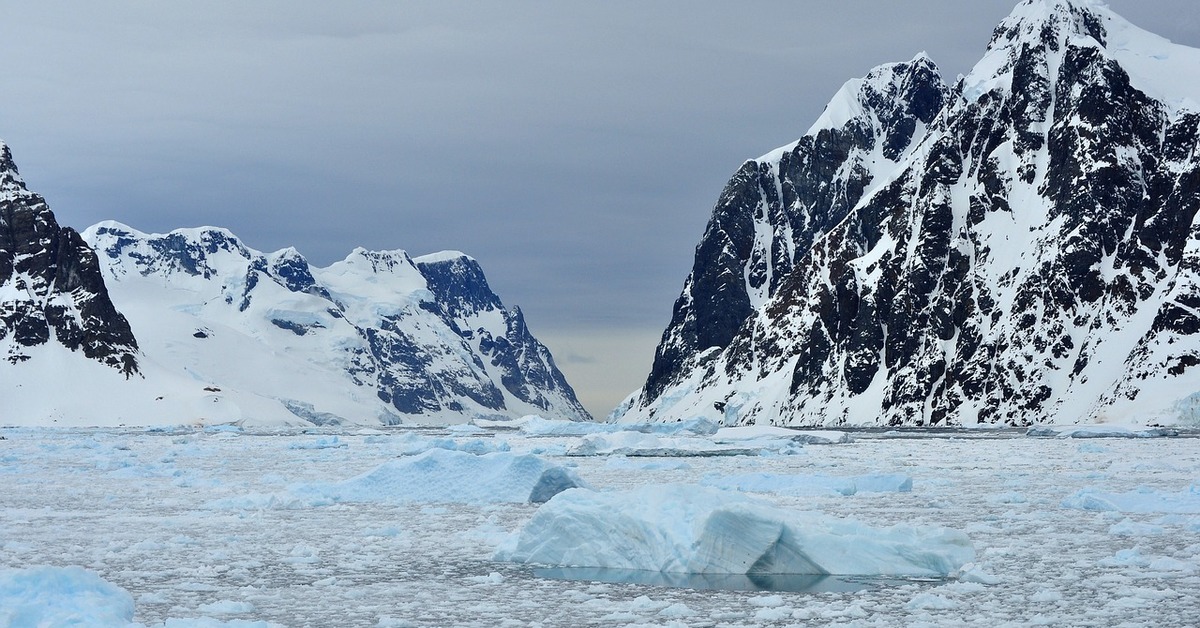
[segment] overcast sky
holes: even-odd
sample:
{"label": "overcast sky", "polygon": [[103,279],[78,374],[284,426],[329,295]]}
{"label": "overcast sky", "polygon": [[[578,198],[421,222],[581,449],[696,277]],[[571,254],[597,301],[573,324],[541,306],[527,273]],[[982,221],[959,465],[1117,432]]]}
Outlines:
{"label": "overcast sky", "polygon": [[[841,84],[881,63],[907,60],[926,50],[951,82],[979,59],[995,25],[1013,8],[1015,0],[965,0],[482,2],[139,1],[133,2],[27,2],[6,6],[0,28],[0,130],[30,188],[46,197],[61,223],[78,229],[111,218],[152,233],[201,224],[228,227],[252,248],[269,251],[293,245],[318,266],[341,259],[356,246],[424,253],[455,248],[476,257],[505,304],[521,306],[534,334],[548,344],[585,404],[601,416],[645,379],[656,343],[691,265],[693,252],[721,187],[740,164],[803,135]],[[1200,47],[1200,21],[1195,0],[1111,0],[1110,5],[1131,21],[1180,43]]]}

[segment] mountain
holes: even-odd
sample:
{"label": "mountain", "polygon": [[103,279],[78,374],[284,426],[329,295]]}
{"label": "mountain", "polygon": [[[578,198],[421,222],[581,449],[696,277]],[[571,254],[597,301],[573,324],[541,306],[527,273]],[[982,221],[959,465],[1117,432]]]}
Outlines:
{"label": "mountain", "polygon": [[414,259],[403,251],[354,250],[346,259],[324,268],[312,267],[295,248],[265,254],[249,248],[227,230],[208,227],[150,235],[112,221],[89,227],[82,236],[97,251],[115,303],[128,316],[146,355],[166,367],[223,392],[236,391],[274,400],[294,416],[315,424],[364,423],[456,423],[474,418],[538,414],[576,420],[590,419],[545,347],[530,334],[519,309],[507,309],[489,287],[479,263],[462,253],[447,252]]}
{"label": "mountain", "polygon": [[447,423],[533,414],[570,420],[590,420],[547,349],[530,334],[519,308],[506,308],[489,286],[479,263],[462,253],[446,252],[414,259],[404,252],[355,250],[344,260],[324,268],[313,267],[294,248],[266,254],[248,248],[230,231],[216,228],[181,229],[167,234],[146,234],[115,222],[100,223],[80,234],[60,226],[43,198],[26,190],[6,145],[0,143],[0,388],[0,425],[133,425],[232,422],[269,425]]}
{"label": "mountain", "polygon": [[1088,0],[1026,0],[998,26],[982,59],[969,74],[947,87],[924,54],[906,63],[882,66],[843,87],[814,126],[798,141],[741,166],[718,201],[646,383],[612,414],[616,420],[674,420],[703,414],[731,424],[846,425],[952,425],[1060,422],[1196,420],[1200,411],[1200,225],[1200,51],[1175,44],[1134,27],[1099,2]]}
{"label": "mountain", "polygon": [[138,375],[138,345],[127,321],[115,308],[105,287],[97,257],[75,230],[59,226],[44,199],[28,190],[20,176],[8,146],[0,141],[0,357],[10,365],[20,364],[50,346],[64,348],[112,369],[126,379]]}

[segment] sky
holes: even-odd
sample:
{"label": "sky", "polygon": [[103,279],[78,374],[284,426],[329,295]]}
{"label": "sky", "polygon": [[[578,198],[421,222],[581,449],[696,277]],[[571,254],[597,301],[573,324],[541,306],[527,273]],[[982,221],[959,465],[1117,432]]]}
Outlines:
{"label": "sky", "polygon": [[[206,225],[226,227],[261,252],[294,246],[318,267],[342,259],[354,248],[403,249],[414,255],[457,249],[477,258],[505,304],[520,306],[534,335],[548,345],[585,406],[601,417],[642,383],[720,189],[741,163],[794,140],[806,131],[841,84],[878,66],[928,52],[950,83],[979,60],[995,26],[1012,10],[1016,0],[826,0],[532,2],[386,1],[373,2],[103,0],[85,3],[52,0],[6,6],[0,26],[0,131],[30,189],[46,197],[61,224],[79,229],[109,218],[150,233]],[[1111,8],[1141,27],[1183,44],[1200,47],[1200,14],[1193,0],[1109,0]]]}

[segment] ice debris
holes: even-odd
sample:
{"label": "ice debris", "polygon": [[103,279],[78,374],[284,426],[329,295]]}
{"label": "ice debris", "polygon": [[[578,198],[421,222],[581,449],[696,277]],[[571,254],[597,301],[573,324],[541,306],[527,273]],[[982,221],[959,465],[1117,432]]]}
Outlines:
{"label": "ice debris", "polygon": [[874,575],[879,576],[947,576],[973,560],[975,552],[966,534],[943,528],[919,528],[903,525],[877,529],[852,520],[838,519],[818,514],[786,511],[738,493],[693,485],[652,485],[626,491],[603,492],[581,489],[564,491],[540,507],[529,522],[495,552],[496,560],[547,565],[655,571],[673,573]]}

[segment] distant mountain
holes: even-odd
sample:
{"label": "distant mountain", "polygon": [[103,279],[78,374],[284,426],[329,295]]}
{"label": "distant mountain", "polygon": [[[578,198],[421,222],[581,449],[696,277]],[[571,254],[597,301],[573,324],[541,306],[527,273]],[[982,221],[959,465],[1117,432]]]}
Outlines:
{"label": "distant mountain", "polygon": [[166,234],[146,234],[115,222],[98,223],[81,234],[59,227],[43,199],[25,190],[6,146],[0,156],[0,357],[0,384],[4,391],[0,424],[130,425],[241,421],[256,424],[347,424],[450,423],[533,414],[571,420],[590,420],[546,348],[531,335],[518,308],[506,308],[490,287],[477,261],[461,253],[449,252],[413,259],[403,251],[353,251],[346,259],[325,268],[314,268],[293,248],[265,255],[247,247],[228,230],[213,228],[183,229]]}
{"label": "distant mountain", "polygon": [[931,425],[1196,419],[1200,412],[1200,228],[1194,223],[1200,204],[1200,53],[1140,30],[1093,0],[1026,0],[998,26],[982,60],[952,86],[945,86],[929,58],[878,67],[863,79],[847,82],[804,138],[741,166],[719,199],[645,385],[613,413],[620,420],[674,420],[703,414],[733,425],[756,422],[795,425]]}
{"label": "distant mountain", "polygon": [[146,354],[166,366],[224,390],[242,391],[277,400],[295,416],[317,424],[376,421],[388,424],[461,422],[471,418],[539,414],[577,420],[590,419],[544,346],[529,333],[519,309],[506,309],[490,288],[477,261],[461,253],[444,253],[413,259],[403,251],[354,250],[346,259],[325,268],[314,268],[293,248],[265,255],[247,247],[229,231],[217,228],[180,229],[167,234],[146,234],[112,221],[90,227],[82,236],[98,251],[114,301],[129,317]]}

